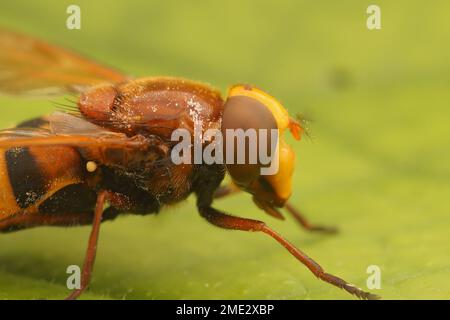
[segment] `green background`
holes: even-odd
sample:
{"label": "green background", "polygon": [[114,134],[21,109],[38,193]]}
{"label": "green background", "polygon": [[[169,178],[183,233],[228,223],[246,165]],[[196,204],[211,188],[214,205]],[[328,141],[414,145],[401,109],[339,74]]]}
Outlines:
{"label": "green background", "polygon": [[[0,2],[0,25],[28,33],[77,50],[136,76],[161,75],[181,76],[211,83],[224,91],[232,83],[247,82],[263,88],[282,101],[291,113],[304,112],[313,117],[312,138],[293,143],[298,154],[292,202],[303,209],[312,221],[339,226],[341,233],[333,236],[306,233],[289,216],[284,222],[276,221],[258,210],[246,194],[216,202],[216,206],[237,215],[263,219],[320,263],[326,270],[366,289],[367,267],[375,264],[381,268],[382,289],[373,291],[386,299],[450,299],[450,205],[450,153],[450,1],[241,1],[13,1]],[[82,298],[143,299],[199,299],[203,298],[264,299],[352,299],[350,295],[318,280],[276,243],[263,235],[221,230],[210,225],[198,216],[192,199],[156,216],[137,217],[127,216],[103,225],[94,276],[90,290]],[[69,264],[81,264],[90,228],[41,228],[10,234],[0,234],[0,298],[11,299],[47,298],[58,299],[67,295],[65,270]],[[8,127],[19,121],[52,110],[53,104],[47,100],[0,97],[1,127]],[[66,9],[72,2],[81,6],[82,29],[72,31],[65,29]],[[366,28],[366,7],[375,2],[382,9],[382,30],[371,31]]]}

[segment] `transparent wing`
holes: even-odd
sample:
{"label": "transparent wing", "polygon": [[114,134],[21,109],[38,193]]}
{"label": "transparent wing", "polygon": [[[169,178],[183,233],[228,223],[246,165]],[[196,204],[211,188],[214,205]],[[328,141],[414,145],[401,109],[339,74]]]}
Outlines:
{"label": "transparent wing", "polygon": [[122,73],[92,61],[66,49],[51,45],[45,42],[29,36],[0,28],[0,93],[16,95],[56,95],[71,92],[78,92],[88,86],[106,82],[116,83],[125,81],[129,78]]}
{"label": "transparent wing", "polygon": [[128,137],[124,134],[110,131],[97,126],[79,117],[65,113],[57,112],[45,118],[48,124],[41,127],[33,128],[15,128],[0,130],[0,148],[3,149],[20,147],[41,146],[52,146],[61,145],[81,147],[94,146],[103,146],[123,148],[132,148],[139,149],[147,147],[145,141],[133,139]]}

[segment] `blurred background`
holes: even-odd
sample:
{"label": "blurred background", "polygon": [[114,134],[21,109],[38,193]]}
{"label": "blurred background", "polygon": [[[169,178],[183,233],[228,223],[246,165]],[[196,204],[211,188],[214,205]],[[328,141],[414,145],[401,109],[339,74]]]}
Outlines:
{"label": "blurred background", "polygon": [[[311,138],[292,143],[298,153],[292,200],[314,222],[338,226],[341,233],[331,236],[306,233],[289,217],[283,222],[277,221],[257,209],[246,194],[216,202],[216,206],[233,214],[264,220],[317,261],[328,271],[366,289],[367,267],[374,264],[381,268],[381,290],[371,290],[387,299],[450,299],[450,204],[450,1],[438,1],[297,1],[136,1],[30,1],[16,0],[0,3],[0,26],[27,33],[73,49],[135,76],[163,75],[184,77],[210,83],[226,93],[227,87],[238,82],[247,82],[261,87],[279,99],[291,113],[305,112],[312,119]],[[103,225],[91,289],[81,298],[90,299],[352,299],[350,295],[318,280],[274,241],[263,235],[221,230],[210,225],[198,216],[192,199],[156,216],[137,217],[127,216]],[[0,234],[0,298],[15,299],[43,298],[58,299],[67,295],[65,270],[69,264],[82,264],[90,227],[68,229],[41,228],[10,234]],[[0,126],[4,128],[55,109],[49,100],[0,97]],[[67,8],[72,3],[81,7],[81,30],[66,29]],[[366,9],[372,3],[381,7],[381,30],[368,30]]]}

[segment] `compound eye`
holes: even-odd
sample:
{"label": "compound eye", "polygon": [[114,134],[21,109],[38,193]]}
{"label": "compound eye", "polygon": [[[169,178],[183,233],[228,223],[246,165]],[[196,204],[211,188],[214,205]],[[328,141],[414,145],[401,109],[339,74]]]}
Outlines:
{"label": "compound eye", "polygon": [[[222,134],[224,138],[224,159],[229,173],[235,182],[242,187],[249,186],[251,182],[259,178],[260,174],[260,170],[262,166],[269,166],[265,160],[261,162],[260,153],[261,147],[266,147],[262,151],[268,157],[272,158],[271,149],[271,129],[277,129],[277,122],[268,108],[262,103],[256,99],[246,96],[233,96],[228,98],[224,106],[224,111],[222,119]],[[265,139],[259,139],[265,135]],[[233,163],[230,163],[230,159],[233,159]]]}
{"label": "compound eye", "polygon": [[87,91],[83,93],[80,97],[78,104],[80,110],[83,115],[93,120],[108,120],[113,110],[115,100],[118,94],[116,88],[112,85],[102,85],[91,88]]}

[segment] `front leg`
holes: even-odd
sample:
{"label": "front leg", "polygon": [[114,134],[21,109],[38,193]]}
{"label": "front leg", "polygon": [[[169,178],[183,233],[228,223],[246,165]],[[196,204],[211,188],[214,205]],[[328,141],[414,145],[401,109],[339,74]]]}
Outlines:
{"label": "front leg", "polygon": [[320,232],[332,234],[339,232],[337,228],[332,226],[327,226],[312,224],[301,212],[288,202],[286,204],[284,208],[289,212],[300,225],[306,230],[314,232]]}
{"label": "front leg", "polygon": [[364,291],[360,289],[340,278],[325,272],[321,266],[308,256],[261,221],[232,216],[215,209],[209,206],[199,206],[198,208],[201,215],[212,224],[222,228],[229,229],[256,232],[261,232],[266,234],[274,239],[289,251],[292,255],[309,269],[314,275],[320,279],[344,290],[356,296],[361,299],[366,299],[370,300],[379,299],[379,297],[373,294]]}
{"label": "front leg", "polygon": [[[315,232],[319,232],[333,234],[338,232],[337,227],[318,225],[314,224],[309,221],[301,212],[288,202],[285,204],[284,208],[299,224],[303,228],[308,231]],[[241,191],[238,187],[232,184],[226,186],[222,186],[217,189],[214,195],[214,199],[220,199],[232,195],[239,193]],[[272,207],[266,203],[259,201],[255,198],[252,199],[258,207],[268,214],[275,218],[283,220],[284,218],[280,211],[277,209]]]}

